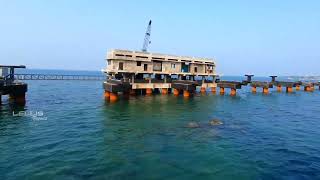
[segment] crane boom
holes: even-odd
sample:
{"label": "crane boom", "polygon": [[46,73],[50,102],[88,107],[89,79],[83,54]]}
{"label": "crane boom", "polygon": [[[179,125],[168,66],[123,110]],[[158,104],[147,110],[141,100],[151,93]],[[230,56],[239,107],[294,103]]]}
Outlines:
{"label": "crane boom", "polygon": [[151,29],[151,25],[152,21],[150,20],[148,25],[147,28],[144,39],[142,51],[145,52],[147,52],[148,45],[152,42],[150,41]]}

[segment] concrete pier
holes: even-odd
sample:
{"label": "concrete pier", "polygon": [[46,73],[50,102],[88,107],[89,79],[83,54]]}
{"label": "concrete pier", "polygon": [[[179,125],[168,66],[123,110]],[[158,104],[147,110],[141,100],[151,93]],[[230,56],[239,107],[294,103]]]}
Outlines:
{"label": "concrete pier", "polygon": [[314,90],[314,83],[310,82],[305,82],[301,84],[304,88],[304,91],[309,92],[313,92]]}
{"label": "concrete pier", "polygon": [[273,83],[269,82],[256,81],[252,81],[250,84],[252,88],[253,86],[252,92],[254,93],[258,92],[256,90],[257,87],[262,88],[263,95],[264,94],[268,94],[269,92],[269,88],[273,88]]}
{"label": "concrete pier", "polygon": [[26,83],[16,81],[14,78],[15,73],[15,69],[20,68],[25,68],[25,66],[18,66],[4,65],[0,65],[0,106],[2,103],[2,96],[5,95],[9,95],[9,99],[10,103],[16,103],[14,104],[24,105],[26,102],[26,93],[28,88]]}
{"label": "concrete pier", "polygon": [[244,85],[248,85],[247,84],[251,83],[252,79],[253,76],[255,76],[251,74],[247,74],[245,75],[247,79],[242,81],[243,86]]}
{"label": "concrete pier", "polygon": [[229,88],[230,90],[230,94],[231,96],[235,96],[236,94],[236,89],[241,89],[242,85],[243,85],[242,82],[232,81],[220,81],[217,83],[217,87],[220,87],[220,93],[222,96],[225,92],[225,88]]}

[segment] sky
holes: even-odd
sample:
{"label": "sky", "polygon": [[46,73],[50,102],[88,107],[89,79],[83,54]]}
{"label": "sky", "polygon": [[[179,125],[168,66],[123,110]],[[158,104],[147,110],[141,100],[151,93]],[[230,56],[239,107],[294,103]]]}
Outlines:
{"label": "sky", "polygon": [[118,49],[141,50],[148,21],[152,19],[151,43],[147,51],[153,52],[202,57],[215,58],[217,73],[223,75],[241,75],[249,73],[262,76],[271,75],[320,75],[320,1],[277,0],[207,1],[189,1],[155,0],[151,1],[135,0],[130,1],[120,0],[109,1],[105,0],[57,0],[53,1],[33,0],[0,0],[0,64],[23,64],[32,69],[100,70],[106,67],[105,57],[108,49]]}

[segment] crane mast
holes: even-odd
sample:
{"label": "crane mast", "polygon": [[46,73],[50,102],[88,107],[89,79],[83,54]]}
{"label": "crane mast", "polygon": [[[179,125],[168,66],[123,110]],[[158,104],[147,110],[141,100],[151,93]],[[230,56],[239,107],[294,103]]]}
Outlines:
{"label": "crane mast", "polygon": [[150,20],[148,25],[147,28],[144,39],[142,51],[145,52],[147,52],[148,45],[152,42],[150,41],[151,29],[151,25],[152,21]]}

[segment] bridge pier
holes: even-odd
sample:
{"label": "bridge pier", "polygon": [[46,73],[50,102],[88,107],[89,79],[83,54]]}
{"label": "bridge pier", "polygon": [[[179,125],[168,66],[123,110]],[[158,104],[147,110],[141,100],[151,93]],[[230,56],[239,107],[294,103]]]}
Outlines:
{"label": "bridge pier", "polygon": [[15,103],[19,105],[25,105],[26,101],[27,84],[25,83],[15,81],[16,74],[15,73],[15,69],[18,68],[25,68],[25,66],[16,66],[4,65],[0,65],[0,78],[1,76],[0,83],[0,105],[2,102],[2,95],[9,95],[9,99],[10,103]]}
{"label": "bridge pier", "polygon": [[177,96],[181,93],[182,93],[184,97],[188,97],[192,96],[192,93],[196,91],[197,84],[198,85],[199,85],[196,81],[188,80],[177,80],[172,82],[171,87],[174,88],[174,95]]}
{"label": "bridge pier", "polygon": [[246,81],[243,81],[244,85],[248,85],[246,84],[251,83],[252,79],[252,77],[255,75],[248,74],[244,75],[247,77]]}
{"label": "bridge pier", "polygon": [[110,93],[110,101],[117,101],[118,99],[118,93],[112,93],[114,92]]}
{"label": "bridge pier", "polygon": [[202,93],[206,93],[206,88],[205,87],[201,87],[200,93],[201,92]]}
{"label": "bridge pier", "polygon": [[179,96],[180,93],[178,89],[174,89],[173,95],[174,94],[175,96]]}
{"label": "bridge pier", "polygon": [[282,90],[282,89],[281,85],[278,85],[277,88],[277,92],[281,92]]}
{"label": "bridge pier", "polygon": [[268,94],[269,92],[269,88],[265,87],[263,87],[263,94]]}
{"label": "bridge pier", "polygon": [[219,88],[220,86],[220,93],[222,96],[225,92],[225,88],[230,88],[230,94],[231,96],[235,96],[236,94],[236,89],[241,89],[241,87],[243,84],[243,83],[235,81],[220,81],[217,85]]}
{"label": "bridge pier", "polygon": [[161,92],[163,95],[168,94],[168,89],[167,88],[163,88],[162,87]]}
{"label": "bridge pier", "polygon": [[216,92],[216,87],[212,87],[211,90],[211,91],[214,95]]}
{"label": "bridge pier", "polygon": [[151,88],[147,88],[146,91],[146,95],[151,95],[153,92]]}
{"label": "bridge pier", "polygon": [[232,96],[236,96],[236,89],[235,88],[231,88],[230,96],[231,95]]}
{"label": "bridge pier", "polygon": [[273,88],[273,83],[267,82],[266,82],[255,81],[251,82],[251,87],[255,87],[252,89],[254,93],[255,91],[256,93],[256,87],[258,87],[262,88],[262,93],[265,94],[269,94],[269,88]]}
{"label": "bridge pier", "polygon": [[13,103],[19,104],[20,105],[24,105],[26,102],[25,93],[21,94],[9,94],[9,101]]}
{"label": "bridge pier", "polygon": [[271,82],[276,82],[276,77],[278,76],[273,76],[275,75],[271,76],[268,76],[272,78]]}
{"label": "bridge pier", "polygon": [[291,87],[286,87],[286,92],[288,93],[292,93],[293,92],[293,88]]}
{"label": "bridge pier", "polygon": [[313,85],[312,83],[302,83],[302,86],[304,86],[304,91],[308,92],[312,92],[314,90]]}
{"label": "bridge pier", "polygon": [[190,97],[190,91],[186,90],[183,90],[183,96],[186,97]]}
{"label": "bridge pier", "polygon": [[225,91],[225,88],[224,87],[220,87],[220,95],[224,95]]}
{"label": "bridge pier", "polygon": [[256,93],[257,92],[257,88],[254,86],[252,86],[252,93]]}
{"label": "bridge pier", "polygon": [[105,91],[104,95],[105,99],[109,99],[110,97],[110,92],[109,91]]}
{"label": "bridge pier", "polygon": [[309,86],[305,86],[304,89],[304,91],[311,92],[311,87]]}

